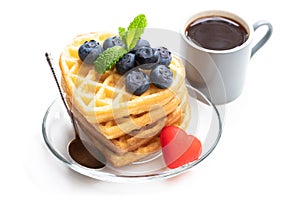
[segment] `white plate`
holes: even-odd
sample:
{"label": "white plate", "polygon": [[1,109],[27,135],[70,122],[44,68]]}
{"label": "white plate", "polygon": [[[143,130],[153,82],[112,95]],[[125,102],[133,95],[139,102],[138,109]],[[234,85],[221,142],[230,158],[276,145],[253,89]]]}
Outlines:
{"label": "white plate", "polygon": [[195,166],[205,159],[215,148],[221,136],[222,128],[221,119],[217,109],[202,93],[187,84],[189,95],[189,100],[191,107],[191,119],[188,127],[186,130],[187,133],[192,134],[200,140],[202,144],[202,153],[198,159],[175,169],[171,169],[167,168],[162,157],[161,153],[156,154],[137,162],[124,167],[116,168],[108,164],[104,168],[98,169],[90,169],[82,166],[73,161],[69,156],[67,147],[69,143],[74,137],[74,130],[68,115],[61,100],[59,99],[55,100],[50,106],[46,112],[43,120],[42,131],[44,140],[51,153],[70,168],[84,175],[100,180],[114,182],[132,182],[168,178],[179,174]]}

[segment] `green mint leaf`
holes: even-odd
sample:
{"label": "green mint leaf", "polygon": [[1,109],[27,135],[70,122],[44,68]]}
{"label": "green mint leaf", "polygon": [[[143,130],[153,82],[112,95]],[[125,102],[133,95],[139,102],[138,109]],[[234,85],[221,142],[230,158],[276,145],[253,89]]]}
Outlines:
{"label": "green mint leaf", "polygon": [[99,55],[95,62],[94,63],[95,69],[98,73],[102,74],[103,73],[107,70],[111,69],[113,65],[115,65],[120,58],[125,54],[134,48],[136,45],[141,36],[144,32],[145,27],[147,26],[147,22],[146,18],[144,14],[139,14],[141,15],[136,16],[133,20],[129,25],[126,32],[126,29],[122,27],[119,27],[119,34],[120,38],[125,45],[126,45],[126,49],[120,46],[115,46],[107,49]]}
{"label": "green mint leaf", "polygon": [[125,28],[121,27],[119,27],[119,34],[120,38],[123,42],[125,45],[126,41],[126,32]]}
{"label": "green mint leaf", "polygon": [[99,57],[95,60],[94,64],[95,68],[96,71],[101,74],[105,72],[107,70],[111,69],[113,65],[115,65],[120,58],[125,54],[127,53],[127,50],[120,46],[115,46],[107,49],[99,55]]}
{"label": "green mint leaf", "polygon": [[141,36],[144,32],[145,27],[146,29],[147,23],[146,16],[143,14],[139,14],[141,15],[136,16],[132,22],[130,24],[127,29],[128,29],[126,36],[126,46],[128,51],[132,50],[136,45]]}
{"label": "green mint leaf", "polygon": [[143,29],[147,26],[147,22],[146,17],[144,14],[139,14],[141,15],[136,16],[133,21],[132,21],[128,27],[128,30],[137,29]]}
{"label": "green mint leaf", "polygon": [[125,44],[128,51],[132,50],[136,45],[138,41],[143,33],[146,26],[147,26],[147,22],[146,18],[144,14],[139,14],[141,15],[136,16],[133,20],[128,27],[126,33],[124,28],[119,28],[119,32],[121,39],[124,43]]}
{"label": "green mint leaf", "polygon": [[136,45],[138,41],[139,40],[141,35],[143,34],[144,30],[139,28],[140,29],[136,29],[128,30],[126,36],[126,46],[128,50],[129,51],[133,49]]}

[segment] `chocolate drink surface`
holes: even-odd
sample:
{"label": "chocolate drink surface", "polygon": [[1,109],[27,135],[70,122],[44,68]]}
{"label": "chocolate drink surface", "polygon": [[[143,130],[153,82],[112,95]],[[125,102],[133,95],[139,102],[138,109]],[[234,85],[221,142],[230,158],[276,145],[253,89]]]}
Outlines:
{"label": "chocolate drink surface", "polygon": [[242,25],[235,21],[231,19],[223,17],[217,16],[210,16],[208,17],[198,18],[188,25],[185,31],[186,37],[197,45],[204,48],[212,50],[226,50],[234,48],[243,44],[248,38],[248,34],[246,30]]}

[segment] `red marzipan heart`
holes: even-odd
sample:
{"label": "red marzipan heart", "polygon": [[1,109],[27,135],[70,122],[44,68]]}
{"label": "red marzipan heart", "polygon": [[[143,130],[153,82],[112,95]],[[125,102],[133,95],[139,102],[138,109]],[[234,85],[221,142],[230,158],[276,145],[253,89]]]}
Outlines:
{"label": "red marzipan heart", "polygon": [[192,135],[188,135],[185,131],[178,127],[174,126],[165,126],[161,132],[160,137],[162,148],[163,157],[166,164],[169,168],[173,169],[198,159],[202,151],[202,145],[198,138],[197,138]]}

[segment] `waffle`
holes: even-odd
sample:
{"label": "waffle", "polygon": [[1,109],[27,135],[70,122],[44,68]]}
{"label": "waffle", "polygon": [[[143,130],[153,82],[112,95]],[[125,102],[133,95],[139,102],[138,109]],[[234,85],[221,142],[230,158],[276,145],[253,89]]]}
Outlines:
{"label": "waffle", "polygon": [[93,39],[101,43],[108,37],[114,35],[109,33],[90,33],[77,36],[70,44],[66,46],[60,57],[60,67],[62,74],[62,86],[66,94],[67,102],[79,125],[85,134],[97,148],[101,150],[109,161],[115,166],[123,166],[160,150],[159,134],[161,129],[166,125],[175,125],[185,127],[187,126],[189,117],[189,109],[188,96],[185,81],[185,70],[181,61],[178,57],[173,56],[169,66],[174,76],[172,84],[168,89],[159,89],[151,84],[150,88],[140,96],[138,96],[128,93],[125,89],[124,76],[117,73],[115,69],[107,70],[104,74],[100,74],[95,71],[93,65],[88,65],[81,62],[77,53],[80,46],[85,42]]}

